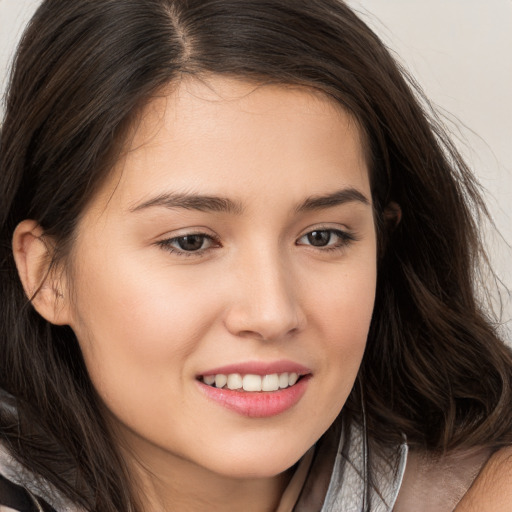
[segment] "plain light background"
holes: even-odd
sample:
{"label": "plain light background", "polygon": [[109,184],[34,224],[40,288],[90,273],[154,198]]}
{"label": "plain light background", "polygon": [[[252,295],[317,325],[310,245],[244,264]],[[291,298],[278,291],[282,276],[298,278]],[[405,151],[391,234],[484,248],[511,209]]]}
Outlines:
{"label": "plain light background", "polygon": [[[417,80],[444,117],[449,130],[454,136],[460,150],[467,159],[485,190],[487,202],[498,231],[486,227],[490,255],[494,268],[508,289],[512,289],[512,171],[512,19],[512,0],[347,0],[380,36],[399,60]],[[7,79],[8,65],[23,28],[41,0],[0,0],[0,91],[2,95]],[[508,333],[512,327],[512,301],[506,292],[502,320],[508,323]]]}

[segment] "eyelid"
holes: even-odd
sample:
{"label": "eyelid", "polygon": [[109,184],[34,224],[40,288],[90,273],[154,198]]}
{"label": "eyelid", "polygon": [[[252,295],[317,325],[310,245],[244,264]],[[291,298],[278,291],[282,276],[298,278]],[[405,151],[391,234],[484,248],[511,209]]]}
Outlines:
{"label": "eyelid", "polygon": [[314,231],[336,231],[341,233],[354,234],[353,230],[346,225],[337,223],[323,223],[321,222],[317,224],[312,224],[303,229],[301,233],[298,238],[300,238]]}
{"label": "eyelid", "polygon": [[[311,226],[297,238],[296,245],[301,245],[312,248],[314,250],[325,252],[331,250],[342,250],[352,243],[358,241],[357,235],[351,230],[346,228],[344,229],[338,227],[319,225],[321,226]],[[300,240],[313,232],[329,232],[336,235],[341,241],[336,244],[331,244],[323,246],[315,246],[311,244],[304,243],[300,243]]]}
{"label": "eyelid", "polygon": [[[205,232],[199,229],[188,230],[159,240],[154,244],[170,253],[187,257],[201,257],[206,255],[211,250],[222,246],[218,236]],[[199,236],[204,238],[210,240],[211,244],[209,247],[203,249],[199,249],[195,251],[187,251],[171,245],[180,239],[192,236]]]}

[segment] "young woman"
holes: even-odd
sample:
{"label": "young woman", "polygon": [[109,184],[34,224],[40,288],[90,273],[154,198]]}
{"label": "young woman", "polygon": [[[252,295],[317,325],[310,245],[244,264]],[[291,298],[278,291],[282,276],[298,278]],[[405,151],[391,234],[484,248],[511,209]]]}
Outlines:
{"label": "young woman", "polygon": [[476,476],[505,466],[511,437],[511,356],[475,298],[475,270],[481,250],[475,216],[483,207],[472,175],[376,36],[339,0],[101,0],[78,2],[45,0],[33,18],[19,47],[8,95],[0,148],[1,310],[0,327],[0,510],[115,511],[421,511],[468,510],[486,495],[488,485]]}

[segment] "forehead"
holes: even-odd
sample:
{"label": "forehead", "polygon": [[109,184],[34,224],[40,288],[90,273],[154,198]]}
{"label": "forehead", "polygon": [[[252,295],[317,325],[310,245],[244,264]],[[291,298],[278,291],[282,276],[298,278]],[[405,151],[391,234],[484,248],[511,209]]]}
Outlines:
{"label": "forehead", "polygon": [[[339,103],[322,91],[309,87],[289,84],[259,83],[240,78],[210,75],[203,78],[187,77],[176,83],[170,84],[148,102],[141,117],[141,122],[135,129],[136,136],[144,138],[149,132],[180,123],[182,127],[191,122],[195,122],[198,116],[202,119],[207,112],[221,114],[220,118],[215,119],[215,126],[225,118],[232,123],[245,116],[253,116],[253,123],[258,118],[271,118],[275,121],[285,121],[294,120],[297,115],[329,118],[345,124],[349,118],[356,122]],[[179,114],[179,117],[165,117],[170,109]],[[206,133],[213,127],[207,124],[203,126]],[[135,144],[143,141],[134,139]]]}
{"label": "forehead", "polygon": [[[146,105],[133,129],[123,156],[114,170],[113,178],[104,190],[111,199],[113,192],[128,208],[144,196],[171,186],[176,191],[231,195],[244,200],[259,192],[265,194],[272,184],[299,201],[301,196],[326,192],[322,188],[338,188],[348,185],[369,190],[368,175],[361,133],[357,121],[335,101],[322,93],[306,87],[256,84],[232,78],[210,77],[207,81],[189,78],[165,90]],[[311,190],[312,184],[320,190]]]}

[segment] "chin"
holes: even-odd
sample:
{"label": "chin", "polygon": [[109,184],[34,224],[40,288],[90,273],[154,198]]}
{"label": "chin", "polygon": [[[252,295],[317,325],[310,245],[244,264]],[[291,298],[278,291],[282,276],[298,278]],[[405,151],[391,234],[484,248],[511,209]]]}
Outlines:
{"label": "chin", "polygon": [[257,453],[239,453],[235,456],[225,455],[210,467],[216,473],[226,477],[240,479],[272,478],[286,471],[299,461],[302,456],[308,451],[309,447],[305,447],[304,450],[297,450],[296,447],[293,451],[271,450],[263,446]]}

